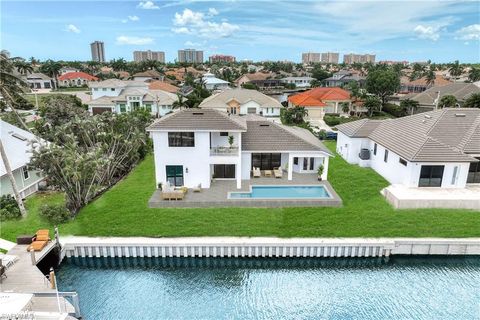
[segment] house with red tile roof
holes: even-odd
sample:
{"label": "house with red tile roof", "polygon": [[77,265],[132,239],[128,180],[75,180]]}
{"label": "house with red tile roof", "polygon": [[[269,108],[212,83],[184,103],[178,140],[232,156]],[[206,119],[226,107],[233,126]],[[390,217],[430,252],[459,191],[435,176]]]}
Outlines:
{"label": "house with red tile roof", "polygon": [[68,72],[58,77],[59,85],[59,86],[68,87],[76,87],[85,86],[89,84],[90,82],[99,80],[100,79],[96,77],[91,75],[84,72]]}
{"label": "house with red tile roof", "polygon": [[288,107],[304,107],[307,112],[307,120],[321,120],[325,114],[333,113],[340,114],[344,113],[342,109],[342,103],[347,103],[351,107],[352,100],[348,91],[337,87],[330,88],[326,87],[319,87],[288,97]]}

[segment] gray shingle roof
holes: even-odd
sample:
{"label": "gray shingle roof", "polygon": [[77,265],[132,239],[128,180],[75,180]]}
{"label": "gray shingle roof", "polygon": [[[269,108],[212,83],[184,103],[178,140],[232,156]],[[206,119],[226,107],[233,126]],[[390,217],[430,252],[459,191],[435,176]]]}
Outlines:
{"label": "gray shingle roof", "polygon": [[280,125],[267,120],[261,120],[247,121],[248,130],[242,134],[242,151],[263,151],[268,152],[291,151],[321,151],[331,155],[331,153],[316,137],[307,130],[302,128]]}
{"label": "gray shingle roof", "polygon": [[267,107],[276,107],[280,108],[283,106],[277,100],[260,92],[256,90],[242,89],[234,89],[230,90],[226,90],[220,93],[211,96],[203,100],[199,107],[202,108],[227,108],[227,103],[234,99],[238,101],[242,105],[250,101],[256,101],[260,106]]}
{"label": "gray shingle roof", "polygon": [[227,113],[211,109],[186,109],[184,110],[180,110],[167,115],[156,121],[146,129],[149,131],[155,131],[174,130],[197,131],[203,130],[214,131],[246,131],[245,121],[235,116],[229,116]]}
{"label": "gray shingle roof", "polygon": [[458,101],[465,101],[468,97],[474,93],[480,93],[480,88],[474,84],[470,83],[461,83],[459,82],[441,86],[435,86],[428,89],[420,93],[407,95],[401,99],[411,99],[419,102],[420,105],[427,105],[434,106],[436,100],[439,92],[440,94],[440,98],[446,95],[451,95],[455,96]]}
{"label": "gray shingle roof", "polygon": [[370,133],[372,133],[382,122],[382,120],[361,119],[361,120],[349,122],[336,126],[338,130],[350,137],[354,137],[359,138],[368,137]]}
{"label": "gray shingle roof", "polygon": [[[434,111],[396,119],[384,120],[367,136],[372,140],[410,161],[417,162],[471,162],[476,160],[469,154],[475,154],[480,151],[480,109],[453,108]],[[337,126],[340,131],[355,138],[355,133],[368,121],[361,120]]]}

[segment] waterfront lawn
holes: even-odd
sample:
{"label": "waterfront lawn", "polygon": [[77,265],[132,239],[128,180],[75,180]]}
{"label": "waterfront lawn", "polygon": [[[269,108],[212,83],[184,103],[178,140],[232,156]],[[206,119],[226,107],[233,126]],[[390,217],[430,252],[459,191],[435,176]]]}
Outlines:
{"label": "waterfront lawn", "polygon": [[[343,208],[236,208],[188,209],[149,209],[147,203],[155,188],[153,156],[149,155],[132,173],[103,195],[81,210],[75,220],[59,227],[63,235],[68,234],[90,236],[143,236],[162,237],[185,236],[267,236],[290,237],[480,237],[480,212],[466,210],[428,209],[411,210],[394,210],[378,192],[389,184],[379,175],[371,169],[348,164],[338,155],[330,160],[329,181],[343,200]],[[35,195],[27,201],[29,217],[21,221],[4,223],[2,227],[2,237],[13,240],[16,234],[33,232],[46,224],[37,217],[38,207],[45,201],[59,201],[61,194],[47,196]],[[335,142],[325,142],[332,152],[335,148]]]}

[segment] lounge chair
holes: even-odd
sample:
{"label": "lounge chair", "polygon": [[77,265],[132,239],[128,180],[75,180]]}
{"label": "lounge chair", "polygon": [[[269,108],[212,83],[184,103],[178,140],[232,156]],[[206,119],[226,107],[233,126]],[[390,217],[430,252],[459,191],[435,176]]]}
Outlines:
{"label": "lounge chair", "polygon": [[49,230],[47,229],[41,229],[36,232],[36,233],[32,240],[32,243],[27,247],[27,251],[31,251],[32,249],[35,251],[41,251],[47,244],[51,239],[50,240],[49,234]]}
{"label": "lounge chair", "polygon": [[274,168],[274,170],[273,170],[275,178],[282,178],[283,172],[282,168]]}
{"label": "lounge chair", "polygon": [[262,177],[261,176],[261,172],[260,168],[257,168],[253,167],[253,177],[256,178]]}
{"label": "lounge chair", "polygon": [[201,190],[202,186],[200,182],[197,187],[193,188],[193,192],[201,192]]}
{"label": "lounge chair", "polygon": [[41,241],[35,240],[37,241],[33,241],[32,244],[27,247],[27,251],[31,251],[33,249],[35,251],[39,251],[43,250],[43,248],[47,245],[48,241]]}

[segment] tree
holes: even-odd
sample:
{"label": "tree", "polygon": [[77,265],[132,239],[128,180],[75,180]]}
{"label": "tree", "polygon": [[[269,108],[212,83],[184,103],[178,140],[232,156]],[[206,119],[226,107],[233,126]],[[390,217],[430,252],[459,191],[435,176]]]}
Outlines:
{"label": "tree", "polygon": [[110,61],[110,65],[113,69],[115,71],[125,71],[127,68],[127,63],[124,58],[120,58],[118,59],[114,59]]}
{"label": "tree", "polygon": [[442,97],[441,98],[439,102],[438,105],[439,108],[451,108],[456,106],[457,100],[454,95],[446,95]]}
{"label": "tree", "polygon": [[464,104],[463,107],[468,108],[480,108],[480,93],[475,93],[471,95],[466,99]]}
{"label": "tree", "polygon": [[449,71],[451,75],[455,78],[455,81],[463,72],[463,65],[462,67],[457,59],[453,64],[450,65]]}
{"label": "tree", "polygon": [[316,64],[313,69],[312,72],[312,77],[319,81],[321,81],[331,76],[331,73],[327,72],[328,71],[323,70],[320,64]]}
{"label": "tree", "polygon": [[368,110],[369,116],[370,117],[374,115],[372,114],[376,111],[380,111],[381,109],[382,103],[380,99],[378,97],[374,96],[367,96],[364,102],[363,106]]}
{"label": "tree", "polygon": [[58,78],[59,72],[62,67],[63,66],[59,63],[49,59],[42,64],[39,69],[40,71],[41,72],[55,79],[55,86],[58,87]]}
{"label": "tree", "polygon": [[469,72],[468,74],[468,78],[470,82],[475,82],[480,81],[480,68],[472,67]]}
{"label": "tree", "polygon": [[318,79],[314,79],[310,81],[310,86],[311,88],[320,87],[322,85],[321,81],[317,80]]}
{"label": "tree", "polygon": [[23,60],[18,60],[14,62],[15,68],[16,66],[17,71],[23,75],[26,75],[33,72],[33,66],[29,63]]}
{"label": "tree", "polygon": [[7,175],[11,183],[13,193],[16,201],[20,210],[21,215],[24,217],[26,216],[26,210],[21,197],[14,177],[11,168],[10,163],[5,150],[3,146],[2,140],[0,138],[0,155],[7,173]]}
{"label": "tree", "polygon": [[301,124],[305,124],[305,118],[308,114],[307,110],[303,107],[294,107],[290,108],[286,108],[281,110],[281,120],[283,124],[290,125],[297,124],[297,125]]}
{"label": "tree", "polygon": [[131,170],[134,165],[146,154],[147,142],[147,135],[144,129],[150,122],[151,117],[147,112],[140,110],[125,114],[117,114],[105,113],[95,116],[85,115],[76,117],[72,120],[56,128],[55,134],[51,135],[50,143],[39,143],[32,151],[31,165],[36,168],[42,170],[49,178],[50,183],[65,192],[67,209],[73,214],[77,213],[79,209],[88,203],[99,194],[114,184]]}
{"label": "tree", "polygon": [[350,104],[347,102],[342,102],[341,104],[341,108],[343,113],[349,113],[350,109]]}
{"label": "tree", "polygon": [[419,105],[418,101],[417,101],[410,99],[405,99],[400,102],[400,106],[406,115],[407,114],[413,115],[416,110],[417,110]]}
{"label": "tree", "polygon": [[434,71],[430,69],[430,70],[426,72],[425,77],[426,82],[427,86],[433,86],[435,84],[436,76],[435,72]]}
{"label": "tree", "polygon": [[368,73],[366,81],[366,87],[367,91],[375,95],[380,98],[382,106],[380,106],[380,112],[382,107],[386,102],[388,97],[397,91],[400,86],[400,75],[392,70],[387,69],[383,70],[379,68]]}
{"label": "tree", "polygon": [[184,96],[178,93],[177,94],[177,100],[173,102],[172,107],[174,109],[181,109],[185,107],[185,101]]}

